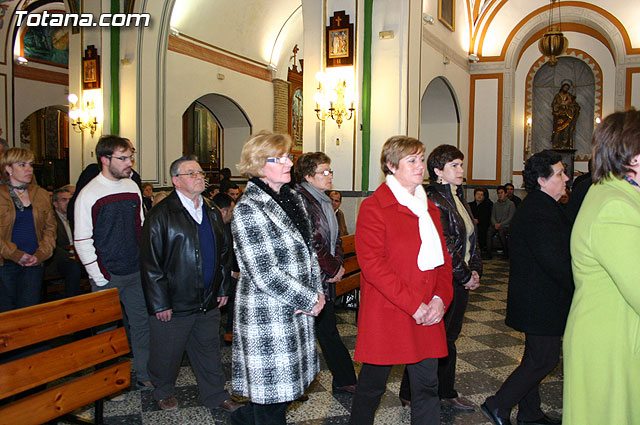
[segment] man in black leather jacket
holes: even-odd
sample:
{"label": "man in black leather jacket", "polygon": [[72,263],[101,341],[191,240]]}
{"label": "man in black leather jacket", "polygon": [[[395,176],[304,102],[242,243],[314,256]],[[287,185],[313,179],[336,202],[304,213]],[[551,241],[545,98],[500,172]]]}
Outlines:
{"label": "man in black leather jacket", "polygon": [[228,411],[236,410],[240,405],[232,401],[228,392],[224,389],[225,377],[221,364],[219,335],[220,313],[219,308],[225,305],[228,299],[226,291],[230,282],[231,260],[231,244],[224,230],[222,216],[216,208],[211,206],[201,195],[205,188],[204,173],[195,157],[182,157],[171,164],[170,172],[175,190],[149,213],[142,231],[141,250],[143,287],[150,316],[150,357],[148,369],[154,387],[153,396],[163,410],[175,410],[179,406],[175,396],[175,384],[185,347],[197,380],[202,403],[212,409],[221,408]]}

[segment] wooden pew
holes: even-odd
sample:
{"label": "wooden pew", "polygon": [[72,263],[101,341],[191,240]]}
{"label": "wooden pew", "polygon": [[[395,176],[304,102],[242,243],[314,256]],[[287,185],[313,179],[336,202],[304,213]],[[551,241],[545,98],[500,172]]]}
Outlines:
{"label": "wooden pew", "polygon": [[[82,376],[64,379],[61,383],[0,406],[0,425],[16,425],[41,424],[95,402],[95,424],[102,424],[102,402],[105,397],[130,387],[131,360],[117,358],[130,352],[124,327],[117,328],[79,340],[69,337],[69,342],[61,345],[59,341],[46,342],[47,350],[0,364],[0,399],[5,399],[20,393],[82,371]],[[111,289],[11,311],[0,314],[0,356],[18,349],[31,346],[79,331],[118,321],[122,315],[117,289]]]}
{"label": "wooden pew", "polygon": [[360,270],[355,250],[355,235],[342,236],[342,245],[344,253],[344,263],[345,273],[342,279],[336,283],[336,296],[341,296],[354,291],[356,299],[356,319],[359,306]]}

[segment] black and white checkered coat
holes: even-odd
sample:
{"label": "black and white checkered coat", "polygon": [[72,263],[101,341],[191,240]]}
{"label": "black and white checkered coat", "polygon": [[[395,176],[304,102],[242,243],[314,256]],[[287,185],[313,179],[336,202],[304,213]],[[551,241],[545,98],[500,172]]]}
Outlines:
{"label": "black and white checkered coat", "polygon": [[[301,395],[314,379],[320,369],[315,341],[314,318],[303,314],[293,314],[297,310],[310,311],[322,290],[320,270],[315,252],[307,243],[295,225],[276,201],[253,182],[249,182],[245,191],[233,212],[232,229],[234,240],[234,247],[240,269],[240,276],[236,291],[233,339],[232,380],[233,392],[250,398],[254,403],[271,404],[295,400]],[[301,198],[294,192],[295,199],[300,205],[299,211],[304,211]],[[292,190],[283,186],[282,190]]]}

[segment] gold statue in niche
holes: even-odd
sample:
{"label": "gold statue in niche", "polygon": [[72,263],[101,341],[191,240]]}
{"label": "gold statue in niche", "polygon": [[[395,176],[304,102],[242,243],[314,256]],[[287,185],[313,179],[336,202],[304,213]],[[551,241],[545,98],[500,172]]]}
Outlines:
{"label": "gold statue in niche", "polygon": [[553,121],[552,140],[552,149],[573,149],[574,145],[574,134],[576,125],[580,111],[580,107],[576,100],[576,96],[570,93],[571,84],[567,80],[563,81],[560,89],[553,99],[552,106]]}

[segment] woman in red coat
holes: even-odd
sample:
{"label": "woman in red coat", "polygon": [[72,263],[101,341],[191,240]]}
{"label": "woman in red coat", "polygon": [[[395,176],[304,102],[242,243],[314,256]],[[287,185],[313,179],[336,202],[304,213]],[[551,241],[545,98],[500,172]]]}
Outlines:
{"label": "woman in red coat", "polygon": [[392,364],[406,364],[411,381],[412,409],[412,424],[440,424],[437,372],[438,359],[447,355],[446,335],[442,320],[445,310],[452,300],[452,274],[451,261],[443,238],[438,208],[428,200],[422,185],[425,170],[424,145],[418,140],[404,136],[395,136],[386,141],[382,151],[381,165],[387,179],[361,206],[356,227],[356,249],[361,270],[361,302],[358,324],[358,333],[354,360],[364,363],[358,378],[358,384],[352,407],[350,424],[373,424],[375,413],[386,387],[386,383]]}

